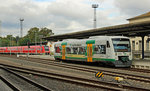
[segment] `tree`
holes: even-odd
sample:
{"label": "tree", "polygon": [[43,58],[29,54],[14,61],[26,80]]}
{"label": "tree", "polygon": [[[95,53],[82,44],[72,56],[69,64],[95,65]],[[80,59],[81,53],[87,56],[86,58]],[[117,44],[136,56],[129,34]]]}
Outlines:
{"label": "tree", "polygon": [[25,36],[28,37],[30,39],[30,43],[31,41],[32,43],[36,41],[38,38],[39,32],[39,28],[35,27],[33,28],[32,28],[29,30],[27,35]]}
{"label": "tree", "polygon": [[[7,43],[7,47],[9,45],[10,46],[16,46],[16,44],[15,37],[14,37],[11,35],[7,35],[6,40],[5,38],[5,43],[7,41],[8,44]],[[8,42],[9,42],[10,43],[8,43]]]}
{"label": "tree", "polygon": [[54,35],[54,34],[51,29],[45,28],[47,27],[43,28],[39,29],[40,28],[35,27],[33,28],[32,28],[29,30],[27,36],[26,34],[26,38],[28,35],[28,39],[29,38],[31,43],[40,42],[41,38],[40,36],[44,37],[48,37],[52,35]]}
{"label": "tree", "polygon": [[45,27],[46,28],[41,28],[40,33],[40,35],[43,35],[43,37],[48,37],[52,35],[54,35],[54,33],[52,33],[52,30]]}
{"label": "tree", "polygon": [[11,46],[8,44],[10,44],[9,40],[6,38],[2,38],[1,41],[1,46],[4,47]]}
{"label": "tree", "polygon": [[19,40],[19,45],[22,46],[26,46],[29,40],[30,40],[28,36],[26,36],[20,39]]}
{"label": "tree", "polygon": [[[44,37],[48,37],[52,35],[54,35],[54,34],[51,29],[49,29],[45,27],[40,29],[36,27],[31,28],[28,32],[27,35],[21,38],[18,37],[20,36],[13,37],[12,35],[8,35],[5,37],[0,37],[0,46],[6,46],[4,47],[11,46],[18,46],[16,45],[21,46],[27,45],[27,42],[30,41],[30,43],[40,42],[41,38],[40,36]],[[17,43],[18,41],[18,45]]]}

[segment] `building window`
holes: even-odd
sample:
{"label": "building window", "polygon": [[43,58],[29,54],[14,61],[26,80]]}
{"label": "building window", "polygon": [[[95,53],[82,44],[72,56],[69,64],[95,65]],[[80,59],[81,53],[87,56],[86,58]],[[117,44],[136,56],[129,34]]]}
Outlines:
{"label": "building window", "polygon": [[132,41],[132,50],[135,50],[135,41]]}

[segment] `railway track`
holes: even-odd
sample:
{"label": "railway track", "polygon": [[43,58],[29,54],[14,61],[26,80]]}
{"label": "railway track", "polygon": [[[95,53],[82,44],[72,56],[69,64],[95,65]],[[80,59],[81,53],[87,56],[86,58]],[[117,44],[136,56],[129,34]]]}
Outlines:
{"label": "railway track", "polygon": [[30,59],[27,61],[30,61],[44,64],[45,65],[49,65],[61,67],[66,68],[77,70],[88,72],[95,73],[97,71],[104,71],[102,72],[106,75],[113,76],[117,77],[115,76],[124,77],[127,79],[129,79],[137,81],[142,81],[143,82],[150,83],[150,77],[147,76],[137,75],[125,73],[112,71],[105,70],[96,68],[86,67],[82,65],[81,66],[73,64],[68,64],[59,62],[44,60],[39,60],[35,59],[35,60]]}
{"label": "railway track", "polygon": [[[37,90],[48,91],[53,91],[53,90],[47,87],[42,85],[42,84],[36,82],[22,75],[15,72],[16,71],[11,70],[6,67],[2,67],[1,65],[0,69],[1,68],[11,74],[15,75],[17,77],[22,79],[28,83],[28,85],[36,86],[34,87],[39,89]],[[21,89],[13,84],[14,83],[8,80],[8,79],[3,76],[0,76],[0,79],[5,83],[14,91],[21,91]],[[30,90],[31,90],[31,89],[30,88]]]}
{"label": "railway track", "polygon": [[68,82],[76,84],[78,84],[90,87],[103,88],[101,89],[113,90],[117,91],[124,90],[136,90],[140,91],[141,90],[148,91],[149,89],[137,87],[132,86],[128,85],[115,83],[111,82],[107,82],[99,80],[93,80],[79,77],[66,75],[62,74],[53,73],[51,72],[42,70],[42,71],[38,69],[29,68],[28,66],[28,68],[20,67],[15,66],[3,65],[4,66],[3,68],[8,70],[9,71],[16,71],[25,73],[30,74],[41,76],[53,79],[55,79]]}
{"label": "railway track", "polygon": [[94,73],[101,71],[102,72],[106,75],[112,76],[115,77],[122,77],[126,79],[131,79],[132,80],[145,82],[150,83],[150,76],[146,76],[134,74],[128,73],[120,72],[109,70],[101,69],[97,68],[93,68],[87,67],[81,65],[79,66],[80,65],[69,64],[57,62],[44,60],[29,60],[29,61],[41,63],[47,65],[51,65],[60,67],[72,69],[77,70],[89,72]]}
{"label": "railway track", "polygon": [[12,84],[14,83],[12,83],[5,78],[6,77],[0,76],[0,78],[3,82],[4,83],[11,89],[9,90],[18,91],[22,91],[14,85]]}
{"label": "railway track", "polygon": [[[124,70],[122,71],[126,70],[125,71],[138,72],[146,73],[150,73],[150,70],[146,69],[142,69],[132,68],[110,68],[113,69]],[[34,60],[35,59],[44,61],[48,61],[48,62],[52,61],[53,63],[54,60],[45,59],[35,58],[29,58],[29,59]],[[26,57],[19,57],[19,59],[25,59],[26,61]],[[6,57],[10,57],[9,55],[0,55]],[[16,55],[12,55],[10,56],[14,58],[16,58]],[[56,62],[58,62],[57,60]],[[105,66],[104,68],[106,68]],[[29,60],[29,61],[30,61],[31,60]]]}
{"label": "railway track", "polygon": [[[110,68],[112,69],[116,69],[124,71],[125,69],[125,71],[138,72],[146,73],[150,73],[150,70],[146,69],[142,69],[132,68]],[[38,59],[43,60],[50,62],[51,60],[53,63],[54,60],[45,59],[35,58],[29,58],[32,60],[33,59],[35,59],[40,60]],[[26,59],[23,57],[21,57],[21,59]],[[58,62],[60,61],[55,61]],[[16,58],[15,56],[14,58]],[[104,68],[106,68],[105,66]],[[30,60],[29,59],[29,61],[30,61]],[[97,64],[97,66],[98,66],[98,65]]]}
{"label": "railway track", "polygon": [[[77,70],[89,72],[94,73],[100,71],[104,73],[106,75],[112,76],[115,77],[122,77],[126,79],[129,79],[137,81],[145,82],[150,83],[150,76],[146,76],[134,74],[131,74],[132,71],[128,71],[127,73],[124,73],[124,68],[123,71],[121,67],[121,71],[123,72],[118,72],[118,70],[114,71],[112,70],[108,70],[97,68],[93,68],[89,66],[88,67],[83,65],[70,64],[66,63],[62,63],[54,61],[44,60],[46,59],[40,60],[39,60],[36,58],[30,58],[28,61],[36,62],[41,63],[47,65],[51,65],[60,67],[72,69]],[[115,69],[114,67],[113,69]]]}

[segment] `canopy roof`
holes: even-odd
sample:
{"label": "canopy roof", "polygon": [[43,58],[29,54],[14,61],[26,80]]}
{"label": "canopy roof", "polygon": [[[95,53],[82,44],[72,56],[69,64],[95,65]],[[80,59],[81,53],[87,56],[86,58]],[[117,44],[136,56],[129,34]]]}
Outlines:
{"label": "canopy roof", "polygon": [[76,32],[63,34],[50,36],[51,37],[42,38],[44,39],[52,41],[54,41],[66,39],[80,39],[87,38],[91,36],[103,35],[114,36],[114,35],[116,36],[121,35],[130,37],[135,36],[141,36],[145,35],[143,36],[150,34],[150,21],[147,22],[133,23],[132,24],[128,23],[130,24],[125,24],[113,26],[106,27],[93,29],[87,30]]}

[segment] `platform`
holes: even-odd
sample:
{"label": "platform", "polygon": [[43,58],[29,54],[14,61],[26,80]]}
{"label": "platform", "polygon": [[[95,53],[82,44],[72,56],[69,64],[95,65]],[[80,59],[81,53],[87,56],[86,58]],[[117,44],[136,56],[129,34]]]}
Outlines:
{"label": "platform", "polygon": [[132,66],[130,67],[135,68],[146,69],[150,69],[150,59],[143,59],[145,60],[141,59],[133,59],[132,64]]}

